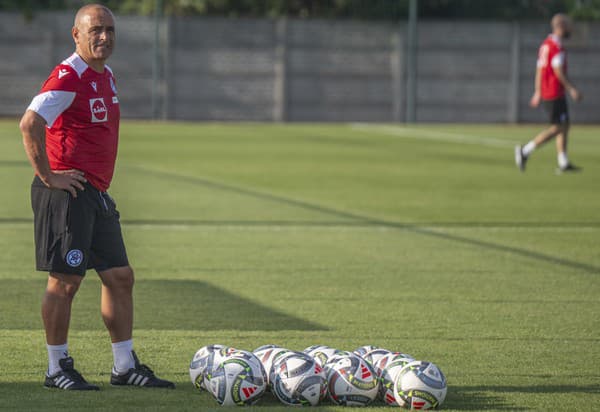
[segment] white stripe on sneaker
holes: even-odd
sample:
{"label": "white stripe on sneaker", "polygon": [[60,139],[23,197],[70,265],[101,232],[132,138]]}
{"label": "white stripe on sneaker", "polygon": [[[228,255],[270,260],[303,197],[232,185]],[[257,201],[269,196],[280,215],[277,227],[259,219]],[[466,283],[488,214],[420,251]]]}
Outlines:
{"label": "white stripe on sneaker", "polygon": [[145,378],[141,375],[138,375],[138,376],[135,381],[134,384],[135,385],[140,385],[140,382]]}
{"label": "white stripe on sneaker", "polygon": [[144,377],[144,378],[140,384],[140,386],[144,386],[148,380],[148,377]]}
{"label": "white stripe on sneaker", "polygon": [[57,378],[56,377],[54,382],[56,386],[59,386],[62,381],[65,380],[65,377],[66,376],[62,375]]}
{"label": "white stripe on sneaker", "polygon": [[67,389],[75,383],[73,381],[69,381],[69,383],[63,387],[63,389]]}
{"label": "white stripe on sneaker", "polygon": [[138,376],[136,373],[132,373],[132,374],[129,379],[128,378],[127,384],[132,384],[133,380]]}

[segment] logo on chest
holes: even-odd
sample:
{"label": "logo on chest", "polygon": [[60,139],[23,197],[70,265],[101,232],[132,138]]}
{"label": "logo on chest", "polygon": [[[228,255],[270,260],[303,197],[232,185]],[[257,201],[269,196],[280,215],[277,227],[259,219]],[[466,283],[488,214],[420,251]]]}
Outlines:
{"label": "logo on chest", "polygon": [[103,122],[107,122],[108,118],[107,108],[104,102],[103,98],[94,98],[89,100],[91,115],[91,123]]}

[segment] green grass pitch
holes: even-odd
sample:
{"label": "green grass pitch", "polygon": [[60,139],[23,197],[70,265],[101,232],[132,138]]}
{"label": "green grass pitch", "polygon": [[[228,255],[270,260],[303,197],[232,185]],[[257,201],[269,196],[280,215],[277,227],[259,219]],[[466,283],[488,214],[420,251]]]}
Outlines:
{"label": "green grass pitch", "polygon": [[[553,143],[533,154],[526,173],[519,173],[513,165],[513,145],[530,139],[542,126],[458,125],[239,124],[123,122],[117,168],[111,192],[119,207],[131,262],[136,271],[134,344],[140,357],[160,375],[177,382],[176,391],[113,388],[108,384],[112,358],[110,342],[99,315],[100,282],[90,271],[75,301],[69,343],[78,369],[102,390],[97,393],[66,393],[42,388],[46,355],[39,309],[46,276],[34,270],[29,185],[33,174],[23,151],[16,119],[0,121],[0,173],[2,185],[0,223],[0,410],[150,410],[193,411],[218,407],[208,394],[194,391],[188,377],[188,364],[195,351],[206,344],[221,343],[249,350],[269,342],[299,350],[316,343],[351,350],[366,343],[397,350],[437,363],[447,376],[449,388],[444,410],[599,410],[600,401],[600,127],[574,125],[569,156],[585,170],[577,175],[556,175]],[[269,394],[256,405],[257,410],[285,409]],[[368,410],[385,410],[380,403]],[[325,402],[323,408],[341,410]]]}

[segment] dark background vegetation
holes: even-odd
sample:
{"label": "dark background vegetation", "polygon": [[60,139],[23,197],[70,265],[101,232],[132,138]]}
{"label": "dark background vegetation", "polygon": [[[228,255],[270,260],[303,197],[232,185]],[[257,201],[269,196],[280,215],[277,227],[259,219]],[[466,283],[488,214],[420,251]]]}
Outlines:
{"label": "dark background vegetation", "polygon": [[[407,18],[409,0],[110,0],[102,1],[95,1],[105,4],[119,14],[153,14],[158,6],[164,15],[191,15],[241,17],[252,17],[333,18],[371,20],[398,20]],[[565,12],[580,20],[600,20],[600,0],[418,0],[418,9],[420,18],[441,19],[494,19],[498,20],[545,19],[557,12]],[[93,1],[71,0],[0,0],[0,10],[19,10],[27,16],[33,16],[37,11],[50,10],[73,9]]]}

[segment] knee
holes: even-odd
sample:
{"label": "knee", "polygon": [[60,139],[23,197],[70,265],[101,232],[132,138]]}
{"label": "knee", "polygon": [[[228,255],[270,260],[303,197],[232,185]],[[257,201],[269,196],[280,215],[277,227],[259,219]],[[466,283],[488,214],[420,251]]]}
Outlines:
{"label": "knee", "polygon": [[552,125],[552,133],[555,135],[561,134],[565,134],[568,132],[569,128],[569,124],[568,123],[564,123],[562,124],[556,124]]}
{"label": "knee", "polygon": [[122,267],[112,268],[102,273],[101,276],[102,281],[105,287],[117,291],[131,291],[133,288],[135,279],[133,269],[129,266]]}
{"label": "knee", "polygon": [[82,277],[75,275],[66,275],[51,273],[48,279],[47,288],[47,293],[69,299],[73,299],[79,288],[80,284],[82,280]]}

